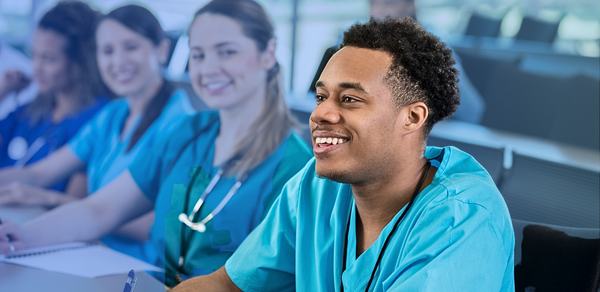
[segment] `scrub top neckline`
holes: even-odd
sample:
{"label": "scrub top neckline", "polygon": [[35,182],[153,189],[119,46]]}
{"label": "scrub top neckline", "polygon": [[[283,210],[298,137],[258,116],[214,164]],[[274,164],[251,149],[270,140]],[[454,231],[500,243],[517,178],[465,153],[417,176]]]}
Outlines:
{"label": "scrub top neckline", "polygon": [[[356,203],[353,196],[351,186],[348,186],[348,191],[351,199],[350,216],[350,223],[348,232],[348,246],[347,255],[341,255],[346,257],[346,270],[343,271],[342,278],[345,287],[349,288],[345,291],[352,291],[366,283],[369,279],[371,275],[372,269],[367,267],[373,267],[386,239],[389,235],[393,228],[395,223],[407,207],[408,203],[400,210],[396,214],[382,230],[375,241],[360,255],[356,256],[357,241],[356,228],[356,218],[357,210]],[[432,163],[430,167],[436,167],[437,169],[433,179],[416,197],[413,205],[417,204],[421,195],[427,193],[436,186],[438,181],[442,175],[445,165],[441,165],[439,161],[443,159],[445,152],[443,150],[438,153],[434,153],[433,157],[425,157]],[[380,272],[378,268],[375,278],[379,276]],[[411,214],[406,214],[407,217]],[[407,221],[407,218],[402,219]]]}
{"label": "scrub top neckline", "polygon": [[125,129],[125,126],[129,117],[129,110],[128,108],[128,112],[121,124],[118,139],[119,144],[123,144],[129,141],[132,134],[138,126],[142,118],[141,114],[134,117],[134,120],[131,125],[128,129]]}

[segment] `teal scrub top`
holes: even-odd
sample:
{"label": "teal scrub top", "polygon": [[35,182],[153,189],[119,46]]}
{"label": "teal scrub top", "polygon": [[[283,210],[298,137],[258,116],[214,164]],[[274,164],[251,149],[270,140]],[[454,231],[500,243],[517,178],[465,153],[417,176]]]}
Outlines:
{"label": "teal scrub top", "polygon": [[[427,147],[425,155],[438,169],[431,184],[416,197],[414,204],[391,237],[370,290],[377,291],[514,291],[513,260],[514,235],[508,210],[502,197],[488,173],[473,157],[453,147],[439,148]],[[378,238],[364,253],[356,258],[356,209],[350,186],[315,176],[315,160],[311,160],[307,166],[286,184],[281,195],[261,224],[255,229],[226,263],[226,271],[234,283],[244,291],[339,291],[343,281],[344,291],[364,291],[380,251],[394,224],[404,210],[399,212],[383,230]],[[343,254],[346,226],[350,215],[347,255]],[[342,256],[346,257],[346,269],[342,275]]]}
{"label": "teal scrub top", "polygon": [[[219,132],[220,122],[218,112],[208,112],[199,113],[187,119],[175,130],[174,134],[155,146],[145,158],[136,160],[129,168],[131,175],[145,195],[155,203],[156,218],[151,233],[151,239],[158,251],[164,251],[156,264],[166,269],[165,283],[169,286],[175,285],[174,278],[177,271],[182,227],[187,234],[191,229],[181,223],[177,218],[183,211],[186,189],[191,184],[189,207],[185,212],[188,216],[200,196],[218,170],[213,164],[215,141]],[[226,261],[253,229],[259,224],[287,181],[305,166],[312,156],[312,152],[306,143],[294,134],[290,134],[268,158],[250,172],[248,178],[221,211],[206,225],[207,229],[204,233],[194,231],[183,266],[183,278],[211,273],[224,265]],[[203,218],[216,208],[236,182],[236,176],[223,176],[206,198],[204,205],[201,209],[199,218]],[[196,172],[200,172],[193,184],[189,182]]]}
{"label": "teal scrub top", "polygon": [[[170,97],[162,112],[140,138],[130,151],[126,152],[132,133],[142,117],[138,118],[131,130],[123,134],[124,140],[120,138],[126,120],[129,114],[129,103],[123,98],[115,100],[106,105],[97,115],[84,126],[73,139],[69,141],[68,146],[77,157],[86,164],[88,181],[88,193],[92,194],[109,183],[120,174],[138,157],[143,157],[153,144],[169,134],[183,119],[195,113],[184,90],[177,90]],[[118,236],[108,235],[101,240],[110,247],[116,250],[130,255],[142,260],[152,263],[156,260],[157,254],[150,241],[144,244]]]}

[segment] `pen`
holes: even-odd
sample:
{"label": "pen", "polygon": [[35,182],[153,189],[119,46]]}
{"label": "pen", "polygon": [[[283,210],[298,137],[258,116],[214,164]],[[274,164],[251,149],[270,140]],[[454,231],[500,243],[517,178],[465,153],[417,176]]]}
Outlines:
{"label": "pen", "polygon": [[[11,253],[15,251],[15,249],[11,241],[11,239],[10,235],[7,235],[9,245],[11,252]],[[2,224],[2,220],[0,218],[0,225]]]}
{"label": "pen", "polygon": [[136,282],[137,284],[137,279],[135,278],[135,274],[134,270],[131,270],[128,274],[127,278],[123,292],[133,292],[135,288]]}

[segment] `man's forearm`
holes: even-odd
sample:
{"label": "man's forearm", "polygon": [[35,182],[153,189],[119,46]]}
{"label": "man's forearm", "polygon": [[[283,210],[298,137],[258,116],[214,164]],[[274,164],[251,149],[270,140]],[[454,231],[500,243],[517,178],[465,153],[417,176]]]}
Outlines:
{"label": "man's forearm", "polygon": [[226,272],[225,267],[220,268],[220,269],[209,275],[196,277],[190,279],[183,282],[174,288],[171,292],[187,292],[202,291],[211,292],[213,291],[217,292],[226,291],[237,292],[242,291],[233,283],[229,277]]}

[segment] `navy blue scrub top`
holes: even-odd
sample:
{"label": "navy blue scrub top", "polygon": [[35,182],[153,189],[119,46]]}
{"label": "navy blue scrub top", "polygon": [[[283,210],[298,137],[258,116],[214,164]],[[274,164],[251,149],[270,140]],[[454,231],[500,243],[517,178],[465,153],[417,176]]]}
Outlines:
{"label": "navy blue scrub top", "polygon": [[[94,103],[88,106],[79,112],[66,118],[57,124],[53,122],[51,117],[45,117],[33,125],[28,114],[28,105],[22,106],[17,109],[4,119],[0,121],[0,168],[14,166],[19,160],[26,161],[25,165],[31,164],[45,157],[65,144],[78,132],[79,128],[91,118],[105,105],[109,102],[108,98],[101,97],[96,99]],[[56,184],[50,188],[57,191],[64,192],[67,183],[67,179]]]}

